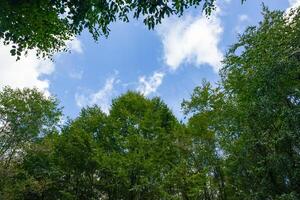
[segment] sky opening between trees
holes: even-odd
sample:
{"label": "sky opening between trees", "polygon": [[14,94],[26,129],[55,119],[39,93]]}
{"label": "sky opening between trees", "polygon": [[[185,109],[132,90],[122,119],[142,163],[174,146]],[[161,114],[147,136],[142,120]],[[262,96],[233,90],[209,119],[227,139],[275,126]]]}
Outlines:
{"label": "sky opening between trees", "polygon": [[[29,200],[40,199],[124,199],[133,200],[141,199],[226,200],[300,200],[300,13],[298,8],[287,11],[272,11],[263,6],[262,10],[263,18],[259,25],[249,27],[239,36],[238,41],[228,49],[219,72],[221,79],[217,84],[205,80],[193,90],[189,98],[182,100],[181,107],[186,117],[186,122],[179,121],[168,106],[160,97],[148,97],[136,91],[129,91],[113,99],[109,111],[105,112],[97,105],[84,107],[76,118],[62,121],[63,110],[57,98],[36,89],[14,89],[8,86],[1,89],[0,94],[0,199],[10,200],[19,199]],[[0,14],[0,27],[5,30],[3,16],[10,16],[20,8],[24,15],[16,15],[10,23],[17,25],[1,36],[18,44],[12,54],[20,55],[20,51],[38,47],[40,52],[51,53],[55,48],[65,46],[60,42],[75,34],[79,34],[83,28],[88,28],[97,39],[99,33],[106,35],[108,21],[101,21],[105,17],[116,17],[126,20],[126,16],[129,11],[145,16],[145,22],[150,28],[160,21],[153,21],[152,15],[162,17],[174,13],[180,15],[187,6],[197,5],[202,1],[172,1],[173,5],[163,1],[130,1],[134,4],[112,3],[90,8],[96,1],[65,1],[51,1],[47,3],[55,6],[46,7],[44,0],[33,4],[32,13],[53,18],[52,22],[35,22],[42,25],[41,29],[42,33],[37,33],[20,24],[28,10],[31,1],[0,1],[5,12]],[[61,38],[53,35],[54,43],[47,41],[40,42],[46,37],[43,26],[48,26],[51,31],[55,30]],[[73,18],[53,15],[64,4],[68,5]],[[204,11],[209,15],[214,5],[214,1],[204,1]],[[34,41],[30,41],[22,35],[28,31],[33,34]],[[104,14],[99,18],[93,15],[94,11]],[[77,4],[90,11],[78,10]],[[99,30],[94,30],[95,23],[101,26]],[[109,6],[109,12],[105,12],[105,6]],[[61,10],[59,14],[64,14],[65,10]],[[24,28],[17,31],[18,26]]]}

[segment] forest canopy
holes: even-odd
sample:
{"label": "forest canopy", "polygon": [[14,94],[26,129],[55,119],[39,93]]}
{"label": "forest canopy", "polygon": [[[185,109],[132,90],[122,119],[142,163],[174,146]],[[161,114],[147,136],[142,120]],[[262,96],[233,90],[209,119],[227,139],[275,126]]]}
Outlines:
{"label": "forest canopy", "polygon": [[300,198],[300,13],[297,9],[287,14],[280,11],[270,11],[264,7],[263,19],[258,26],[249,27],[240,37],[237,43],[228,50],[220,72],[221,80],[216,86],[206,81],[201,85],[195,88],[190,98],[182,101],[182,109],[188,119],[186,123],[179,122],[165,103],[159,97],[147,98],[136,92],[128,92],[114,99],[108,114],[102,112],[100,107],[96,105],[82,109],[78,117],[60,125],[61,108],[58,107],[58,101],[53,97],[47,97],[37,90],[3,88],[0,93],[0,199],[129,199],[163,199],[244,200],[266,199],[279,200],[296,200]]}
{"label": "forest canopy", "polygon": [[0,15],[0,38],[4,44],[12,47],[10,53],[20,59],[22,53],[26,53],[30,50],[37,50],[37,55],[43,57],[50,57],[56,52],[67,50],[67,41],[72,39],[86,30],[90,33],[96,41],[102,36],[107,37],[110,31],[110,25],[114,22],[118,20],[125,22],[129,22],[129,18],[142,18],[144,23],[149,29],[153,29],[155,25],[159,24],[163,19],[172,15],[176,15],[181,16],[185,10],[191,7],[198,7],[202,6],[202,10],[209,16],[214,10],[216,6],[216,0],[85,0],[83,1],[77,0],[0,0],[0,6],[1,10]]}

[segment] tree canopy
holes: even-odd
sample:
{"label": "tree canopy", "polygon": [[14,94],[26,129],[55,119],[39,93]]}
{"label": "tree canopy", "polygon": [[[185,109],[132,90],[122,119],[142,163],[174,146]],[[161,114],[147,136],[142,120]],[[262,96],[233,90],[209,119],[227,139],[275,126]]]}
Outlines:
{"label": "tree canopy", "polygon": [[7,160],[8,162],[16,156],[20,156],[24,148],[39,138],[54,130],[60,118],[61,112],[57,105],[57,101],[51,97],[47,98],[40,92],[35,89],[26,89],[22,90],[18,89],[14,90],[6,86],[0,93],[0,160]]}
{"label": "tree canopy", "polygon": [[46,97],[37,91],[29,89],[16,90],[6,87],[0,93],[0,143],[1,147],[0,162],[0,199],[123,199],[134,200],[138,199],[227,200],[252,200],[261,199],[284,200],[300,200],[300,59],[299,52],[300,22],[299,9],[286,13],[279,11],[270,11],[264,7],[263,14],[264,19],[255,27],[249,27],[240,37],[237,43],[231,47],[226,55],[221,72],[221,80],[216,86],[206,81],[194,89],[191,98],[182,101],[182,109],[188,119],[186,123],[179,122],[165,103],[159,97],[147,98],[136,92],[128,92],[114,99],[108,114],[102,112],[100,107],[96,105],[82,109],[77,118],[67,121],[61,128],[57,127],[61,112],[54,97]]}
{"label": "tree canopy", "polygon": [[76,0],[0,0],[1,11],[0,16],[0,39],[2,39],[5,45],[9,45],[13,48],[9,51],[19,59],[22,53],[26,53],[28,50],[33,49],[37,50],[37,55],[43,57],[50,57],[56,52],[66,50],[66,41],[72,39],[83,32],[86,28],[95,40],[98,40],[100,36],[108,36],[110,30],[109,27],[111,23],[117,20],[128,22],[130,17],[138,19],[142,17],[145,24],[149,29],[153,29],[155,25],[161,23],[162,19],[171,15],[182,15],[185,10],[193,6],[197,7],[202,5],[202,9],[208,16],[215,8],[215,0],[86,0],[82,1]]}

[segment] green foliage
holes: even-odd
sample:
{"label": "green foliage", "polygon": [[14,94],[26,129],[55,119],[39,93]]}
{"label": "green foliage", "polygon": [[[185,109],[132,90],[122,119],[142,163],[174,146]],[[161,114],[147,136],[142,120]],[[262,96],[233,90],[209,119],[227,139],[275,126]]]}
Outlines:
{"label": "green foliage", "polygon": [[204,81],[202,87],[196,87],[189,101],[183,100],[182,107],[185,114],[190,114],[191,116],[187,124],[188,133],[191,135],[190,154],[188,157],[190,161],[189,165],[192,179],[197,174],[202,181],[201,185],[197,184],[197,186],[192,186],[193,189],[198,187],[199,189],[196,193],[197,196],[191,199],[226,199],[224,172],[222,168],[223,163],[223,159],[219,141],[219,129],[218,118],[220,114],[219,107],[224,104],[223,95],[218,88],[214,89],[210,84]]}
{"label": "green foliage", "polygon": [[[23,90],[4,87],[0,93],[0,198],[3,194],[6,199],[17,199],[20,197],[16,197],[21,193],[14,193],[14,189],[24,188],[29,180],[25,178],[26,176],[21,169],[17,167],[19,163],[22,163],[23,159],[27,154],[39,140],[48,134],[56,131],[57,122],[60,120],[61,112],[57,106],[58,104],[54,98],[50,97],[46,97],[40,92],[35,89],[23,89]],[[16,186],[13,188],[5,187],[11,184]],[[18,177],[14,176],[19,173]],[[18,181],[20,179],[23,181]]]}
{"label": "green foliage", "polygon": [[155,25],[161,23],[162,19],[171,15],[182,15],[184,11],[190,7],[202,5],[202,8],[208,16],[215,8],[215,0],[121,0],[86,0],[82,1],[74,0],[25,0],[0,0],[1,11],[0,16],[0,39],[2,39],[5,45],[12,45],[11,54],[20,58],[21,54],[31,49],[37,49],[37,55],[44,57],[46,56],[50,57],[56,52],[66,50],[66,41],[82,33],[83,29],[87,29],[97,41],[101,35],[108,36],[110,30],[109,27],[111,23],[117,20],[128,22],[130,15],[137,19],[142,17],[145,24],[149,29],[153,29]]}
{"label": "green foliage", "polygon": [[59,8],[55,6],[54,1],[42,0],[31,0],[27,1],[19,0],[2,0],[0,3],[1,10],[0,17],[0,37],[5,45],[11,45],[12,48],[10,52],[12,56],[17,56],[18,60],[22,53],[27,53],[28,50],[33,49],[37,49],[37,54],[43,56],[43,57],[51,55],[56,52],[64,49],[66,45],[65,41],[73,37],[75,33],[70,28],[67,18],[62,18],[60,15]]}
{"label": "green foliage", "polygon": [[130,199],[154,199],[159,198],[161,192],[163,192],[161,186],[164,181],[165,177],[177,162],[176,150],[174,144],[176,137],[174,133],[179,124],[173,115],[164,103],[158,97],[151,100],[146,99],[139,94],[130,92],[113,101],[112,107],[110,112],[109,119],[112,123],[111,130],[115,133],[119,148],[119,153],[122,157],[126,184],[128,191],[122,192],[123,198]]}
{"label": "green foliage", "polygon": [[222,73],[224,91],[228,97],[229,107],[223,109],[231,109],[226,114],[230,112],[229,119],[235,122],[236,126],[232,126],[225,139],[229,155],[228,159],[229,171],[232,181],[231,185],[243,192],[236,191],[236,195],[241,195],[244,199],[263,198],[276,198],[283,194],[299,191],[299,160],[299,146],[300,120],[299,109],[300,95],[299,91],[300,85],[300,61],[297,53],[300,49],[299,42],[300,25],[299,10],[295,10],[289,16],[281,12],[271,12],[264,8],[264,18],[259,27],[251,27],[242,35],[239,42],[231,48],[225,60],[225,66]]}
{"label": "green foliage", "polygon": [[265,8],[263,9],[264,19],[258,27],[251,27],[239,38],[239,42],[232,47],[226,56],[221,74],[222,80],[216,88],[212,88],[209,83],[203,83],[203,86],[195,89],[190,101],[184,101],[183,106],[185,112],[192,115],[188,123],[192,132],[200,133],[200,142],[195,143],[195,147],[199,146],[198,156],[200,155],[199,161],[207,161],[202,163],[213,167],[215,173],[209,173],[219,182],[221,187],[216,186],[208,187],[212,189],[218,188],[220,196],[215,198],[220,199],[299,199],[300,164],[299,147],[300,120],[299,109],[300,97],[299,93],[300,83],[299,36],[300,31],[299,10],[295,10],[288,14],[277,11],[272,12]]}
{"label": "green foliage", "polygon": [[[163,195],[179,195],[169,188],[163,187],[178,162],[179,151],[175,144],[179,137],[175,134],[177,128],[181,126],[168,108],[159,98],[148,99],[137,93],[130,92],[114,100],[109,115],[104,114],[98,106],[84,108],[76,119],[67,123],[61,130],[61,134],[51,134],[36,142],[27,153],[23,161],[15,166],[19,170],[14,172],[2,191],[7,196],[12,196],[11,199],[32,199],[36,198],[57,199],[97,199],[101,198],[116,199],[156,199]],[[9,181],[17,181],[20,187],[10,187],[14,183]],[[19,198],[11,194],[21,194]]]}
{"label": "green foliage", "polygon": [[0,160],[4,161],[8,164],[13,158],[21,156],[25,147],[27,147],[36,140],[54,130],[56,125],[60,118],[61,112],[57,107],[57,102],[55,99],[46,97],[40,92],[35,89],[14,90],[6,86],[0,93]]}
{"label": "green foliage", "polygon": [[205,81],[200,86],[195,88],[190,98],[182,102],[182,109],[188,119],[185,124],[179,123],[167,106],[159,97],[149,99],[138,93],[128,92],[113,100],[109,114],[104,114],[98,106],[83,108],[76,119],[69,121],[59,130],[55,130],[60,114],[56,100],[51,97],[45,97],[34,89],[15,90],[5,87],[0,93],[1,134],[0,143],[2,149],[0,175],[0,199],[134,199],[232,200],[254,200],[258,199],[295,200],[300,198],[300,60],[299,52],[300,30],[300,14],[298,9],[286,14],[279,11],[272,12],[264,8],[264,20],[256,27],[251,27],[240,37],[238,42],[227,53],[221,73],[221,81],[215,86]]}

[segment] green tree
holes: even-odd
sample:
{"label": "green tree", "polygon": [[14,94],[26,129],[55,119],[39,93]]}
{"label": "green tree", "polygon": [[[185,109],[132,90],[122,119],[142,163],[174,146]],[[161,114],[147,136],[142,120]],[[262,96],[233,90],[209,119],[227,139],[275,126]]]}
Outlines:
{"label": "green tree", "polygon": [[96,41],[102,35],[107,36],[110,30],[109,25],[116,20],[120,20],[126,22],[130,21],[128,16],[132,16],[137,19],[142,16],[145,24],[152,30],[156,24],[160,23],[163,18],[172,14],[180,16],[189,7],[202,5],[206,14],[210,14],[215,7],[215,0],[145,0],[87,0],[83,1],[73,0],[14,0],[2,0],[0,3],[1,10],[0,17],[0,37],[6,45],[12,45],[11,53],[19,59],[22,53],[32,49],[38,49],[37,54],[44,57],[53,55],[56,52],[66,50],[66,41],[82,33],[84,29],[88,30]]}
{"label": "green tree", "polygon": [[6,87],[0,94],[1,140],[0,199],[159,199],[250,200],[257,199],[296,200],[300,198],[300,48],[300,13],[299,9],[286,13],[278,11],[270,11],[264,7],[263,13],[264,19],[255,27],[248,28],[236,44],[231,47],[225,58],[220,81],[215,87],[204,81],[202,85],[195,88],[191,98],[183,101],[182,108],[188,119],[186,124],[179,123],[167,106],[159,97],[149,99],[138,93],[128,92],[113,100],[110,112],[105,115],[98,106],[83,108],[78,117],[69,121],[59,130],[54,129],[60,114],[57,103],[52,97],[48,98],[35,90],[14,90]]}
{"label": "green tree", "polygon": [[16,167],[17,171],[13,179],[20,185],[11,190],[13,182],[10,182],[10,192],[5,193],[27,199],[41,198],[50,199],[60,198],[67,199],[151,199],[173,197],[181,194],[172,188],[176,183],[169,184],[170,176],[175,176],[174,169],[180,161],[179,151],[177,145],[179,137],[175,133],[181,126],[168,108],[159,98],[148,99],[137,93],[129,92],[113,100],[109,115],[104,114],[97,106],[84,108],[76,119],[69,122],[63,127],[60,134],[52,134],[35,143],[22,162]]}
{"label": "green tree", "polygon": [[100,133],[100,127],[104,124],[105,116],[98,107],[91,107],[82,110],[78,118],[72,121],[68,121],[62,128],[59,134],[54,133],[45,137],[40,140],[35,142],[24,158],[22,163],[16,166],[17,170],[12,179],[19,185],[11,190],[11,186],[15,182],[10,182],[10,190],[4,193],[12,199],[97,199],[105,197],[105,191],[102,186],[107,182],[103,178],[109,178],[103,176],[105,163],[101,162],[103,157],[101,146],[96,135]]}
{"label": "green tree", "polygon": [[[188,126],[200,134],[200,150],[197,155],[200,164],[208,158],[213,158],[211,165],[212,169],[220,167],[223,175],[222,180],[226,197],[232,199],[299,199],[299,170],[300,162],[299,149],[300,95],[299,91],[300,85],[300,70],[299,47],[300,26],[299,9],[286,13],[279,11],[270,11],[265,7],[263,11],[264,19],[257,27],[250,27],[240,37],[238,43],[232,46],[225,58],[221,73],[222,81],[213,89],[208,83],[195,89],[190,101],[185,101],[183,107],[193,116],[189,119]],[[218,159],[222,162],[215,162],[214,150],[218,150],[219,154]],[[211,189],[216,188],[213,184]]]}
{"label": "green tree", "polygon": [[138,93],[129,92],[113,101],[109,117],[112,123],[111,131],[115,133],[119,148],[118,152],[122,156],[123,160],[122,167],[123,169],[126,191],[122,192],[122,196],[116,197],[112,196],[111,199],[121,198],[128,199],[155,199],[159,198],[165,193],[170,192],[161,188],[169,172],[178,161],[177,153],[175,145],[176,134],[174,134],[179,124],[171,112],[163,102],[159,98],[147,99]]}
{"label": "green tree", "polygon": [[[60,120],[61,110],[57,107],[58,103],[56,99],[52,97],[47,97],[42,93],[35,89],[13,89],[5,86],[0,93],[0,199],[15,199],[19,198],[20,193],[16,194],[14,193],[15,189],[22,189],[27,183],[32,181],[28,179],[23,180],[21,176],[25,175],[22,170],[18,167],[20,163],[22,163],[24,158],[34,147],[36,143],[48,134],[56,131],[58,121]],[[21,181],[14,176],[20,174]],[[32,166],[33,170],[36,166]]]}
{"label": "green tree", "polygon": [[45,97],[44,94],[35,89],[13,89],[5,86],[0,93],[0,161],[8,164],[13,159],[21,156],[25,148],[31,145],[36,140],[50,132],[55,130],[57,124],[60,119],[61,113],[60,109],[57,107],[58,103],[53,97]]}
{"label": "green tree", "polygon": [[228,163],[231,171],[230,176],[234,189],[235,194],[244,199],[265,198],[280,198],[284,195],[290,194],[299,197],[299,169],[299,149],[300,117],[299,112],[300,95],[299,91],[300,85],[299,35],[300,31],[299,8],[287,14],[277,11],[272,12],[264,7],[264,19],[258,27],[250,27],[241,37],[238,43],[231,48],[224,62],[225,66],[222,72],[223,86],[231,103],[230,109],[233,109],[232,118],[236,125],[229,134],[230,138],[225,145],[230,145]]}
{"label": "green tree", "polygon": [[182,107],[184,112],[189,118],[187,124],[187,133],[190,139],[189,155],[187,157],[189,160],[189,171],[188,176],[194,184],[191,185],[189,195],[191,199],[201,199],[210,200],[215,199],[226,200],[227,198],[225,187],[225,180],[223,166],[222,150],[220,146],[219,137],[219,123],[218,118],[220,114],[220,107],[224,102],[223,97],[224,97],[219,88],[213,88],[209,83],[204,81],[202,86],[195,88],[190,100],[183,100]]}

